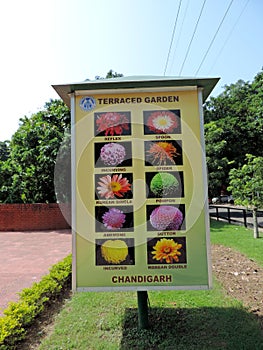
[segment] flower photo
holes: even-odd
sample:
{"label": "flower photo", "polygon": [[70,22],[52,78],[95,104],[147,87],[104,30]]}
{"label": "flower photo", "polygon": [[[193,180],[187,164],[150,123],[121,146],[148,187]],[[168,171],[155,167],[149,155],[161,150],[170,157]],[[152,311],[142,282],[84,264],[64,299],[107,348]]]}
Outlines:
{"label": "flower photo", "polygon": [[119,232],[134,231],[134,226],[133,213],[134,209],[133,206],[126,205],[124,206],[113,206],[115,207],[109,206],[110,207],[102,206],[95,206],[95,232],[105,232],[109,231],[114,232]]}
{"label": "flower photo", "polygon": [[179,205],[146,205],[147,227],[147,231],[172,231],[185,230],[185,207],[184,203]]}
{"label": "flower photo", "polygon": [[109,167],[128,166],[132,166],[131,143],[131,142],[112,142],[108,143],[94,143],[95,159],[95,167]]}
{"label": "flower photo", "polygon": [[120,144],[116,143],[108,143],[103,146],[100,151],[100,158],[105,165],[114,166],[121,164],[125,158],[126,154],[126,151],[124,146]]}
{"label": "flower photo", "polygon": [[125,198],[132,198],[132,173],[126,173],[124,174],[120,173],[118,174],[108,174],[103,176],[99,175],[95,175],[96,187],[96,199],[99,198],[99,199],[104,198],[108,199]]}
{"label": "flower photo", "polygon": [[148,239],[147,246],[148,264],[171,264],[186,263],[186,241],[185,237],[169,238],[161,237],[159,238]]}
{"label": "flower photo", "polygon": [[145,180],[147,188],[146,187],[147,198],[179,198],[184,197],[184,181],[183,172],[182,171],[178,172],[145,172]]}
{"label": "flower photo", "polygon": [[180,110],[159,110],[155,111],[143,111],[144,123],[144,134],[162,134],[181,133],[181,127]]}
{"label": "flower photo", "polygon": [[114,230],[122,228],[126,220],[126,216],[123,212],[122,210],[115,208],[109,208],[109,210],[105,213],[103,214],[102,218],[104,226],[109,230]]}
{"label": "flower photo", "polygon": [[131,121],[130,112],[107,112],[103,113],[96,113],[94,114],[95,118],[95,135],[98,136],[107,136],[126,135],[130,135],[131,133]]}
{"label": "flower photo", "polygon": [[145,165],[154,165],[152,166],[161,165],[183,165],[182,150],[182,141],[178,140],[176,141],[145,141]]}
{"label": "flower photo", "polygon": [[94,242],[96,242],[96,264],[101,266],[106,265],[135,265],[134,252],[134,239],[128,239],[98,239]]}

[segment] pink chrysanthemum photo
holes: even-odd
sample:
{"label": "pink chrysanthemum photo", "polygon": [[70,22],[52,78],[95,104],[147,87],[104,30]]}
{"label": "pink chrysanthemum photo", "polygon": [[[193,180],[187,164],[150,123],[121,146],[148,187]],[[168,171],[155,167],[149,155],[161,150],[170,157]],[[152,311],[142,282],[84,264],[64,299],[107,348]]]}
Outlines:
{"label": "pink chrysanthemum photo", "polygon": [[122,228],[126,220],[126,216],[122,210],[115,208],[111,208],[105,213],[104,213],[102,217],[104,226],[109,230],[120,230],[120,228]]}
{"label": "pink chrysanthemum photo", "polygon": [[151,113],[147,120],[147,124],[146,124],[150,131],[154,132],[155,133],[173,133],[178,127],[178,118],[173,112],[169,111],[156,111],[152,113]]}
{"label": "pink chrysanthemum photo", "polygon": [[109,143],[104,145],[101,149],[100,153],[100,157],[102,161],[105,165],[114,166],[118,165],[123,162],[124,158],[125,160],[126,152],[125,148],[123,145],[116,143]]}
{"label": "pink chrysanthemum photo", "polygon": [[150,222],[153,228],[154,228],[160,231],[167,230],[176,230],[180,229],[180,227],[183,221],[183,215],[181,211],[177,208],[173,206],[161,205],[163,206],[156,207],[151,213],[150,218]]}
{"label": "pink chrysanthemum photo", "polygon": [[107,175],[104,176],[99,178],[97,190],[98,195],[102,198],[107,198],[105,199],[120,197],[118,198],[122,198],[127,192],[131,191],[131,185],[126,177],[122,177],[122,174],[114,174],[113,176]]}

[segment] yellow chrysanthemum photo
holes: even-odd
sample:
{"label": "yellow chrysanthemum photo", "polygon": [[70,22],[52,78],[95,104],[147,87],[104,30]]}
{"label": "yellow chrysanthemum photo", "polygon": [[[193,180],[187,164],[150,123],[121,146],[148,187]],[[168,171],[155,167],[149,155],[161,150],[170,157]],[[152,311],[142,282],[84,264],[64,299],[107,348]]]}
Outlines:
{"label": "yellow chrysanthemum photo", "polygon": [[119,264],[124,261],[128,255],[128,247],[126,243],[122,240],[107,240],[102,244],[101,249],[101,254],[104,259],[109,263],[114,264]]}
{"label": "yellow chrysanthemum photo", "polygon": [[169,239],[163,238],[156,243],[154,247],[153,246],[154,251],[150,252],[153,254],[153,259],[157,260],[163,263],[171,264],[174,262],[179,262],[179,256],[181,256],[181,252],[179,251],[182,247],[182,244],[180,244],[176,243],[173,239]]}

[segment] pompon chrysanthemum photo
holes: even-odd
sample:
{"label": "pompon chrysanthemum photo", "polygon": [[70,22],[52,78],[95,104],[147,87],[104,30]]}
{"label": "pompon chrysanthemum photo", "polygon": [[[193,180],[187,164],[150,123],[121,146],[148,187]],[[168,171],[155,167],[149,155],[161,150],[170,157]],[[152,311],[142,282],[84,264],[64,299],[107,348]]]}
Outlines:
{"label": "pompon chrysanthemum photo", "polygon": [[172,174],[167,172],[162,172],[155,174],[151,180],[150,185],[150,189],[155,196],[158,197],[168,197],[168,196],[173,194],[178,190],[179,186],[179,182],[176,177]]}
{"label": "pompon chrysanthemum photo", "polygon": [[98,197],[107,199],[119,197],[117,198],[123,198],[127,193],[129,198],[132,198],[131,188],[131,184],[126,176],[124,178],[122,174],[115,174],[113,175],[107,175],[100,177],[99,177],[97,189],[97,193]]}
{"label": "pompon chrysanthemum photo", "polygon": [[107,112],[105,113],[95,113],[96,133],[98,135],[112,136],[117,135],[127,135],[131,133],[130,126],[130,117],[129,112]]}
{"label": "pompon chrysanthemum photo", "polygon": [[174,141],[159,141],[155,142],[149,141],[151,142],[147,141],[145,143],[145,148],[146,150],[145,155],[145,159],[146,163],[150,163],[152,165],[176,165],[174,164],[181,165],[182,163],[182,152],[181,147],[178,142]]}
{"label": "pompon chrysanthemum photo", "polygon": [[161,238],[153,247],[153,251],[150,253],[154,256],[152,258],[162,263],[173,264],[174,262],[178,263],[180,260],[182,244],[180,244],[176,242],[172,239]]}
{"label": "pompon chrysanthemum photo", "polygon": [[168,111],[161,111],[145,112],[145,132],[146,134],[151,133],[163,133],[161,134],[180,132],[180,120],[178,116],[179,112],[178,110],[176,114],[171,111],[167,110]]}

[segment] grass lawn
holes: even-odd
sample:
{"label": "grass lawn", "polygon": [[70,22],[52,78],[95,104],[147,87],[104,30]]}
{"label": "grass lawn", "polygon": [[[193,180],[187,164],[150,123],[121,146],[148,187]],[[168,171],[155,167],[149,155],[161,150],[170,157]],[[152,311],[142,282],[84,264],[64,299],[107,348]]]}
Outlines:
{"label": "grass lawn", "polygon": [[211,220],[211,243],[216,244],[221,244],[227,246],[236,250],[240,252],[245,255],[259,264],[263,267],[263,232],[261,232],[258,239],[253,238],[253,229],[248,229],[243,226],[231,225],[222,221]]}
{"label": "grass lawn", "polygon": [[[150,330],[138,330],[137,296],[135,292],[124,292],[76,293],[66,304],[64,308],[57,318],[52,334],[44,340],[38,350],[109,350],[113,349],[128,350],[135,350],[139,349],[152,350],[164,349],[169,350],[179,349],[186,350],[213,350],[217,349],[242,350],[263,350],[263,340],[259,325],[254,316],[247,312],[240,302],[225,295],[222,288],[215,280],[213,289],[209,291],[176,291],[148,292],[150,304],[149,313]],[[252,231],[241,227],[213,221],[211,227],[211,237],[212,243],[224,244],[242,252],[262,264],[263,239],[254,240]]]}

